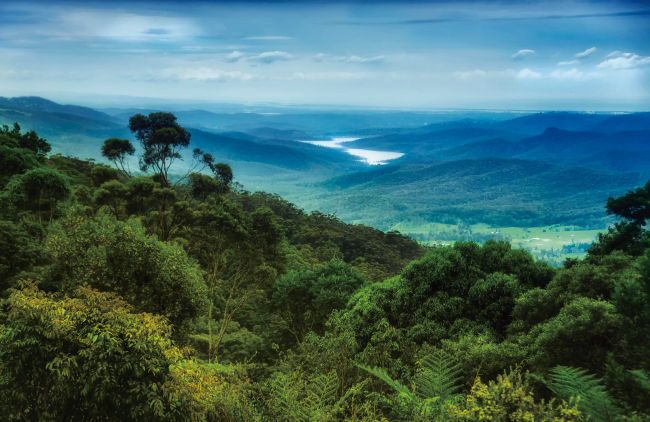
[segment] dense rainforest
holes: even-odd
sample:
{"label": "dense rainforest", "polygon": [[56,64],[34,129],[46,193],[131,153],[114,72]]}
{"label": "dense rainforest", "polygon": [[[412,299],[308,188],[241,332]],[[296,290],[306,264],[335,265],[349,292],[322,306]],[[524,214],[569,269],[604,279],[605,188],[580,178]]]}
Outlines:
{"label": "dense rainforest", "polygon": [[650,421],[650,198],[650,183],[602,205],[620,221],[598,237],[584,260],[568,259],[558,270],[503,241],[457,242],[452,246],[425,248],[407,236],[343,222],[334,215],[304,211],[276,195],[242,190],[229,165],[196,147],[183,175],[169,171],[192,144],[192,138],[170,112],[131,116],[128,127],[140,144],[140,173],[131,172],[126,163],[136,150],[128,139],[108,138],[99,151],[114,167],[51,153],[51,144],[33,131],[23,132],[18,125],[0,128],[0,421],[560,421]]}

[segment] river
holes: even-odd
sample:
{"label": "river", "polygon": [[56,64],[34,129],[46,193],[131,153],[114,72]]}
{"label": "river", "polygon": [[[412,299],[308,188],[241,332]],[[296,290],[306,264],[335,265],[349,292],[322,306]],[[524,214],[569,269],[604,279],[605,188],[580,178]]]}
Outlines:
{"label": "river", "polygon": [[360,149],[351,149],[345,148],[342,143],[354,141],[361,138],[333,138],[332,140],[326,141],[301,141],[308,143],[333,148],[344,148],[346,152],[346,153],[363,158],[359,161],[363,161],[371,165],[386,165],[388,160],[399,158],[404,155],[403,153],[383,151],[379,151]]}

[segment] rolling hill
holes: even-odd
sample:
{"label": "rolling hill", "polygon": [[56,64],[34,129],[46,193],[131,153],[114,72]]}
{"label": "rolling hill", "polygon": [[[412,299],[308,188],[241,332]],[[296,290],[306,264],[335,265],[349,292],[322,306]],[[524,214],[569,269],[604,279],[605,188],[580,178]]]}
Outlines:
{"label": "rolling hill", "polygon": [[415,163],[407,162],[365,172],[342,176],[323,182],[320,186],[330,190],[329,202],[324,211],[335,209],[342,218],[377,224],[383,227],[397,220],[422,219],[429,221],[460,218],[470,221],[482,221],[502,226],[513,225],[541,225],[560,222],[582,225],[605,218],[603,204],[609,196],[617,195],[647,182],[647,176],[639,173],[616,173],[575,166],[565,166],[529,160],[486,158],[482,159],[468,159],[428,164],[421,160]]}

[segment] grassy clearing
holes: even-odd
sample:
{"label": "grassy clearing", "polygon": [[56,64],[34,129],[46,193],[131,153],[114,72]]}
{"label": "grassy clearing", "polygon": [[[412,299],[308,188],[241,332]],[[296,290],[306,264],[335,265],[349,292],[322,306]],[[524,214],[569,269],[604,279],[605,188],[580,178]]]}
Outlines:
{"label": "grassy clearing", "polygon": [[485,241],[492,237],[508,241],[516,248],[523,248],[530,251],[539,259],[559,262],[567,258],[581,258],[585,256],[585,244],[590,244],[596,239],[599,232],[603,232],[606,229],[594,230],[585,230],[575,226],[556,225],[524,228],[520,227],[505,227],[495,228],[485,224],[469,225],[459,225],[435,223],[416,225],[405,223],[396,224],[392,229],[415,238],[423,244],[435,245],[450,245],[459,240],[466,240],[470,238],[480,241]]}

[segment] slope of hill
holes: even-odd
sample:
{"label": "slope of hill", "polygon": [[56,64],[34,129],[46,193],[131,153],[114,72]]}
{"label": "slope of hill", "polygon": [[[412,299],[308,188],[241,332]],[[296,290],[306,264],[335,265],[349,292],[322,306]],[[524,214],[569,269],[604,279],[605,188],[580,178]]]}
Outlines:
{"label": "slope of hill", "polygon": [[428,165],[423,162],[397,164],[383,172],[374,170],[360,174],[351,174],[328,180],[320,185],[332,191],[328,204],[323,211],[337,210],[338,215],[345,219],[358,219],[364,222],[373,222],[384,228],[400,220],[421,219],[428,221],[461,218],[467,221],[481,221],[503,226],[512,225],[541,225],[560,222],[582,225],[605,218],[602,203],[610,196],[615,196],[647,182],[647,177],[638,173],[615,173],[574,166],[563,166],[528,160],[488,158],[477,160],[458,160]]}
{"label": "slope of hill", "polygon": [[68,155],[91,157],[99,155],[99,147],[105,139],[116,137],[133,139],[126,126],[106,121],[83,117],[71,114],[54,112],[48,112],[15,108],[0,109],[0,124],[11,125],[17,121],[23,130],[34,130],[42,137],[46,138],[53,146],[53,152],[59,152]]}
{"label": "slope of hill", "polygon": [[497,129],[530,135],[536,135],[542,133],[548,128],[552,127],[567,130],[580,130],[589,125],[594,125],[603,121],[611,117],[611,115],[603,114],[572,113],[568,112],[545,112],[517,118],[492,124],[489,126]]}
{"label": "slope of hill", "polygon": [[574,165],[586,166],[610,171],[623,172],[644,172],[650,175],[650,150],[616,150],[603,150],[575,161]]}
{"label": "slope of hill", "polygon": [[447,130],[435,131],[418,134],[394,134],[362,139],[346,143],[346,147],[398,152],[424,154],[436,151],[452,148],[462,144],[494,138],[501,138],[513,141],[521,139],[522,136],[514,133],[488,128],[456,128]]}
{"label": "slope of hill", "polygon": [[362,165],[353,157],[341,151],[293,141],[286,141],[278,140],[276,144],[254,142],[249,140],[228,137],[191,128],[187,128],[191,135],[192,145],[212,154],[219,160],[234,160],[246,162],[257,162],[293,170],[337,169],[342,170],[348,168],[362,169]]}
{"label": "slope of hill", "polygon": [[650,130],[650,113],[632,113],[634,114],[618,115],[613,116],[598,123],[587,126],[580,130],[584,130],[609,133],[609,132],[632,131],[637,131],[641,130],[646,131]]}
{"label": "slope of hill", "polygon": [[[619,151],[605,168],[614,171],[650,171],[650,162],[646,166],[635,156],[634,152],[650,151],[650,131],[631,131],[612,133],[579,132],[562,130],[555,128],[549,128],[540,135],[523,139],[518,142],[510,142],[502,138],[475,141],[437,153],[435,157],[448,159],[497,157],[504,158],[515,158],[546,161],[554,163],[577,164],[598,168],[602,159],[585,159],[603,151],[614,150]],[[623,155],[623,151],[631,152]]]}
{"label": "slope of hill", "polygon": [[119,119],[102,112],[90,108],[73,105],[62,105],[40,97],[14,97],[12,98],[0,97],[0,107],[5,107],[16,108],[24,110],[34,111],[53,112],[70,114],[83,117],[111,122],[118,123]]}
{"label": "slope of hill", "polygon": [[261,127],[263,128],[258,128],[247,131],[246,133],[259,138],[270,139],[297,140],[311,140],[316,139],[305,133],[301,131],[295,130],[283,130],[265,127]]}

